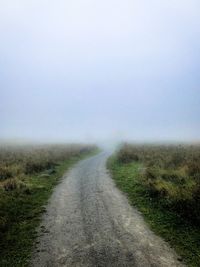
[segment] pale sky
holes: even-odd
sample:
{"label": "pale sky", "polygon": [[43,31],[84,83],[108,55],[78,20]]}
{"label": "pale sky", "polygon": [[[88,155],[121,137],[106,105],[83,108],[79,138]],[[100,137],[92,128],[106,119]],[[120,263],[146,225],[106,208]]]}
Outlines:
{"label": "pale sky", "polygon": [[24,139],[62,141],[128,140],[149,141],[193,141],[200,140],[200,0],[194,0],[103,0],[99,1],[95,0],[0,0],[0,139]]}

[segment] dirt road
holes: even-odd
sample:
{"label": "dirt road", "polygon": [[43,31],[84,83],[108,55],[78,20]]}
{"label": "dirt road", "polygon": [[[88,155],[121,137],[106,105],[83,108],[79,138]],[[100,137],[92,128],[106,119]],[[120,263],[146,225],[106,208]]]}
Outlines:
{"label": "dirt road", "polygon": [[44,216],[36,249],[33,255],[32,266],[36,267],[73,266],[95,267],[120,266],[161,267],[167,267],[182,266],[173,250],[163,241],[149,230],[148,226],[144,222],[139,212],[130,206],[125,196],[116,188],[107,171],[105,165],[108,154],[104,152],[78,163],[69,173],[64,176],[63,180],[56,188],[51,198],[47,208],[47,212]]}

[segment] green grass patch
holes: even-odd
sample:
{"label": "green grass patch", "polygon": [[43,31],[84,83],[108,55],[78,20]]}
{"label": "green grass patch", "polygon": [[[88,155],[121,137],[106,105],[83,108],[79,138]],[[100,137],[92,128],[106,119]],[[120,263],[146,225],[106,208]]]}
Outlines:
{"label": "green grass patch", "polygon": [[140,181],[141,171],[143,167],[142,163],[136,162],[120,163],[114,155],[108,161],[108,167],[116,184],[128,197],[131,204],[136,207],[141,211],[144,216],[144,218],[148,223],[153,231],[162,237],[171,245],[182,258],[187,265],[192,267],[196,267],[200,266],[200,227],[197,225],[193,225],[190,220],[184,219],[174,211],[167,209],[165,204],[161,198],[152,198],[144,184]]}
{"label": "green grass patch", "polygon": [[0,266],[10,267],[19,266],[28,266],[34,241],[37,235],[36,230],[41,220],[41,214],[45,211],[45,207],[54,187],[59,181],[63,174],[74,164],[79,160],[87,156],[97,153],[97,151],[85,153],[79,156],[74,156],[64,161],[60,161],[54,168],[54,170],[49,172],[48,170],[29,176],[25,176],[22,185],[13,190],[6,191],[1,188],[0,191],[0,224],[1,228],[0,235]]}

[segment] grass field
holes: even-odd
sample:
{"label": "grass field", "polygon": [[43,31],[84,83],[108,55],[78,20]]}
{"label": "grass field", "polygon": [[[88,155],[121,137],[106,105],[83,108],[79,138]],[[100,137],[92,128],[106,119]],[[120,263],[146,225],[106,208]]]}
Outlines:
{"label": "grass field", "polygon": [[117,185],[120,189],[126,193],[132,205],[136,206],[143,214],[145,219],[154,231],[160,235],[174,247],[177,252],[186,263],[190,266],[196,267],[200,266],[200,229],[199,225],[200,219],[200,161],[200,145],[186,146],[163,146],[149,145],[139,146],[124,144],[116,154],[109,159],[108,166]]}
{"label": "grass field", "polygon": [[74,145],[47,145],[43,146],[2,146],[0,149],[0,266],[10,267],[17,266],[28,266],[30,256],[33,243],[36,237],[36,229],[40,222],[41,215],[45,210],[45,205],[51,194],[54,187],[67,169],[79,160],[88,155],[95,153],[98,149],[94,146]]}

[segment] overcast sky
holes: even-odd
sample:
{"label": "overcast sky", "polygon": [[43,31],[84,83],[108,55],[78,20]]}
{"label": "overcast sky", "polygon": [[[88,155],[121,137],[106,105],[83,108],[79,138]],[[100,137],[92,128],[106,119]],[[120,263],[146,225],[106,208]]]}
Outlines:
{"label": "overcast sky", "polygon": [[0,138],[71,141],[84,141],[129,139],[142,141],[163,140],[176,140],[181,141],[200,140],[200,0],[100,0],[0,0]]}

